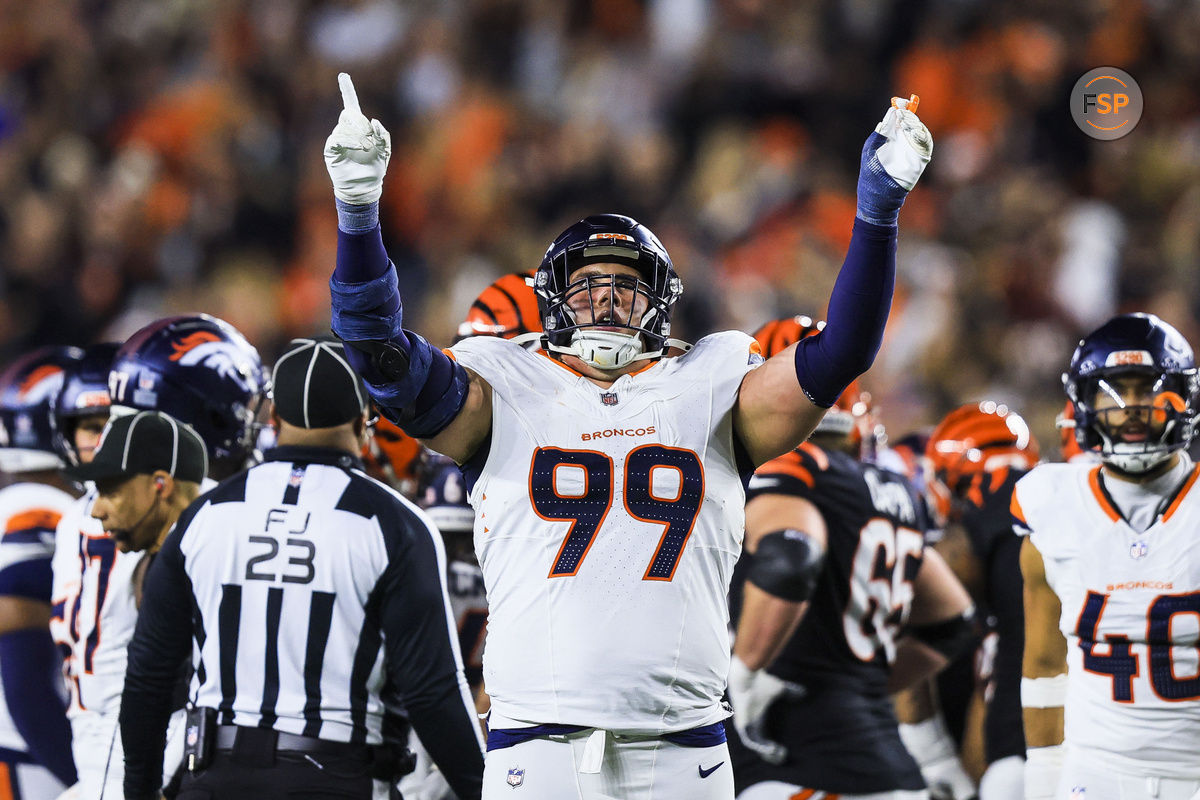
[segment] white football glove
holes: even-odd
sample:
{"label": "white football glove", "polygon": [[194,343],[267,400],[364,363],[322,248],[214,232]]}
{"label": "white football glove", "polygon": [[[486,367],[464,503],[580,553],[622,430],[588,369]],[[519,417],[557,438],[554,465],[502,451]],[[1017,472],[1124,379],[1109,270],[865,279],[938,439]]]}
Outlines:
{"label": "white football glove", "polygon": [[76,783],[66,789],[56,797],[56,800],[79,800],[82,796],[81,783]]}
{"label": "white football glove", "polygon": [[339,72],[338,79],[344,106],[337,124],[325,142],[324,157],[333,185],[335,197],[343,202],[355,205],[366,205],[378,202],[381,196],[383,180],[391,154],[392,147],[390,135],[378,120],[368,120],[360,109],[354,86],[348,74]]}
{"label": "white football glove", "polygon": [[806,693],[804,687],[781,679],[763,670],[752,670],[735,654],[731,661],[728,684],[730,701],[734,709],[732,720],[742,742],[766,762],[777,765],[783,763],[787,757],[787,749],[779,743],[766,738],[764,732],[765,714],[773,702],[782,697],[800,698]]}
{"label": "white football glove", "polygon": [[[886,172],[906,190],[912,190],[932,157],[933,145],[932,135],[915,113],[916,96],[909,99],[893,98],[891,106],[874,131],[889,140],[876,150],[876,156]],[[909,110],[910,104],[914,110]]]}
{"label": "white football glove", "polygon": [[948,732],[941,717],[938,713],[933,717],[914,724],[901,724],[898,729],[904,745],[917,762],[928,787],[931,800],[966,800],[977,797],[977,789],[974,782],[966,772],[958,756],[955,745]]}
{"label": "white football glove", "polygon": [[932,136],[914,112],[918,99],[914,94],[911,99],[893,98],[891,106],[880,123],[863,146],[857,190],[857,217],[872,224],[893,225],[897,222],[899,211],[908,193],[915,185],[931,158],[933,146]]}

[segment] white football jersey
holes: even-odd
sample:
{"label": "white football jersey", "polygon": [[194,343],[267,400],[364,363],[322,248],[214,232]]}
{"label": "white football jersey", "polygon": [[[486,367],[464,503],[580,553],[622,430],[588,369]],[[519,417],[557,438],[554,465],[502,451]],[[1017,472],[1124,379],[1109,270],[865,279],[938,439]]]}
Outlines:
{"label": "white football jersey", "polygon": [[475,545],[485,580],[489,611],[483,675],[496,715],[527,723],[583,725],[617,732],[659,734],[715,723],[728,715],[721,704],[729,663],[727,590],[744,534],[744,487],[735,459],[732,411],[743,376],[762,361],[751,337],[730,331],[704,338],[686,355],[656,361],[603,389],[540,351],[529,351],[506,340],[482,337],[461,341],[451,351],[461,364],[482,376],[493,387],[491,447],[463,470],[476,480],[469,496],[476,511]]}
{"label": "white football jersey", "polygon": [[1065,741],[1070,748],[1100,756],[1117,769],[1130,774],[1174,778],[1200,778],[1200,489],[1193,488],[1200,473],[1198,464],[1152,526],[1141,534],[1128,525],[1102,488],[1099,466],[1082,464],[1040,464],[1017,483],[1012,510],[1043,557],[1047,580],[1062,602],[1059,626],[1069,645]]}
{"label": "white football jersey", "polygon": [[126,670],[126,649],[136,626],[137,612],[133,580],[134,571],[145,554],[141,552],[122,553],[105,533],[100,522],[89,514],[96,495],[90,490],[82,497],[75,501],[59,523],[55,536],[54,577],[54,614],[50,628],[57,643],[68,653],[64,667],[70,695],[68,715],[73,718],[85,712],[117,713]]}
{"label": "white football jersey", "polygon": [[[52,532],[60,519],[74,501],[71,495],[55,487],[32,483],[17,483],[0,490],[0,530],[3,534],[0,544],[0,570],[22,569],[22,565],[50,559],[54,547]],[[2,692],[0,692],[0,747],[24,753],[27,749],[11,718]],[[47,713],[62,713],[61,709],[47,709]],[[42,600],[47,603],[52,598],[47,594]]]}

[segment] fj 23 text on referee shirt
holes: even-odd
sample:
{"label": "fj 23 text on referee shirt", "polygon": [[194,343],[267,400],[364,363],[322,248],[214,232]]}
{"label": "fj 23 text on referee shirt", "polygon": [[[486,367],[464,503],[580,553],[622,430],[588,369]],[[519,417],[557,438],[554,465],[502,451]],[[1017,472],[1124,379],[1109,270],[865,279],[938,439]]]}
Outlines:
{"label": "fj 23 text on referee shirt", "polygon": [[380,743],[384,706],[405,708],[417,734],[459,797],[478,797],[482,763],[478,730],[464,677],[444,582],[445,554],[439,535],[419,511],[393,491],[362,473],[357,459],[325,448],[281,447],[269,452],[265,462],[233,477],[201,497],[183,513],[148,573],[144,604],[129,655],[123,703],[127,788],[154,797],[160,780],[169,695],[193,639],[196,647],[190,697],[195,706],[217,708],[219,723],[268,728],[299,735],[367,745]]}

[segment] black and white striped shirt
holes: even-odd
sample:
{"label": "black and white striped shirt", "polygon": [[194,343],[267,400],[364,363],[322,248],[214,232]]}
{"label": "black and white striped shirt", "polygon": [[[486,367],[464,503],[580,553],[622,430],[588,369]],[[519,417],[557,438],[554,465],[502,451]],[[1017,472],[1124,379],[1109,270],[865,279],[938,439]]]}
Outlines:
{"label": "black and white striped shirt", "polygon": [[126,795],[157,791],[174,668],[191,648],[194,671],[190,695],[195,706],[218,708],[218,723],[265,728],[328,740],[367,744],[379,744],[385,705],[404,708],[420,738],[461,798],[478,797],[482,770],[480,739],[462,667],[445,584],[445,556],[440,536],[419,510],[393,491],[362,473],[357,460],[342,451],[320,448],[280,447],[269,453],[265,462],[229,479],[201,497],[182,514],[147,575],[140,617],[131,645],[120,719],[126,757]]}

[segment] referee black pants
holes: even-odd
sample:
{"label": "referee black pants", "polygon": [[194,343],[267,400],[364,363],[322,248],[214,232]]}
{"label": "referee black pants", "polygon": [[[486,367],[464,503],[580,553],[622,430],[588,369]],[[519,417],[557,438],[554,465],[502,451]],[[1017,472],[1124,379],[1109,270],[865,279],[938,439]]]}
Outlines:
{"label": "referee black pants", "polygon": [[324,752],[308,753],[276,749],[272,737],[247,735],[238,739],[233,749],[217,749],[207,769],[184,775],[177,800],[316,800],[320,798],[344,798],[348,800],[372,800],[373,782],[370,774],[371,758],[366,746],[359,752]]}

